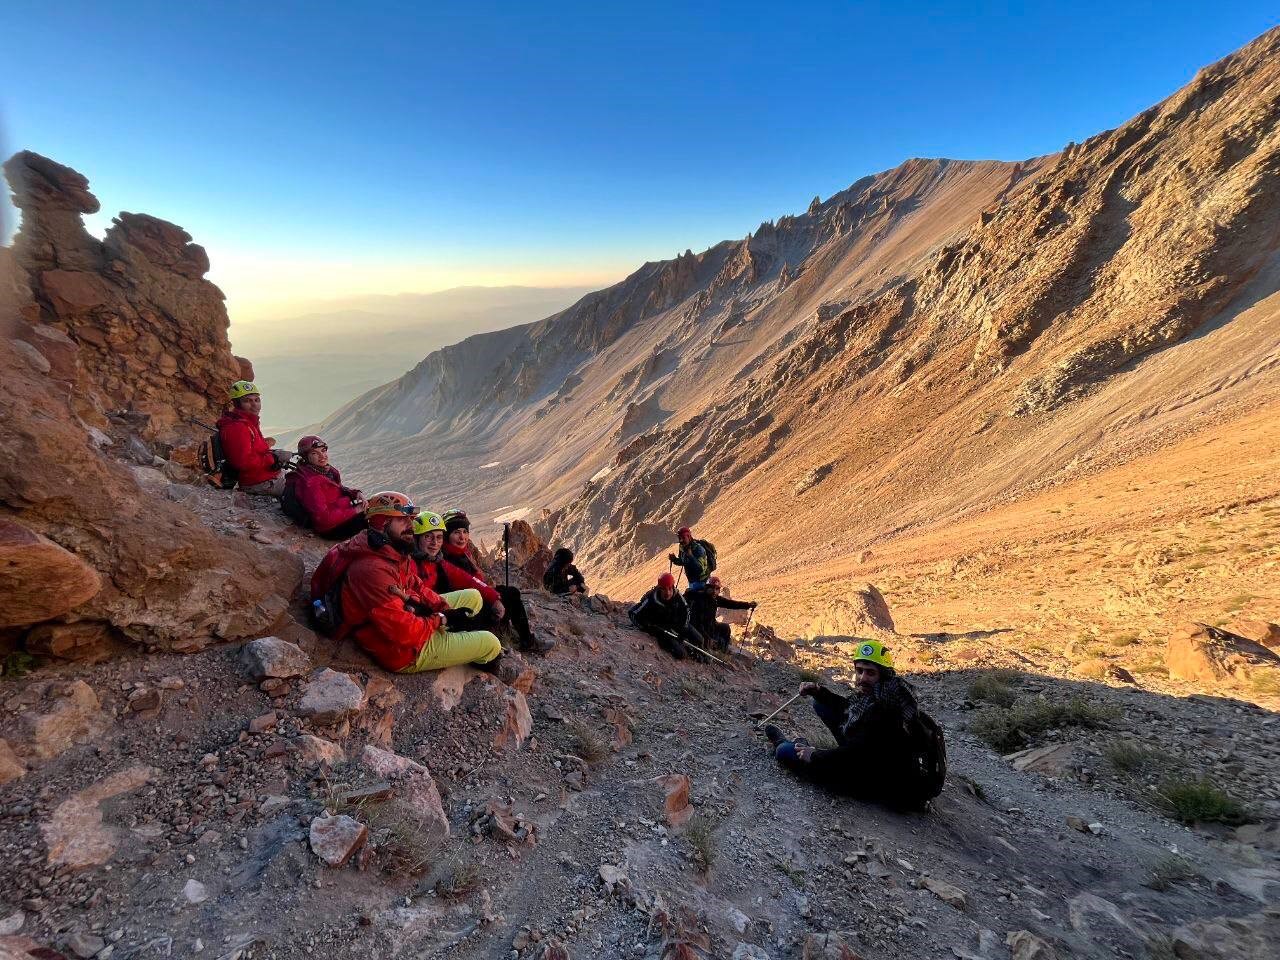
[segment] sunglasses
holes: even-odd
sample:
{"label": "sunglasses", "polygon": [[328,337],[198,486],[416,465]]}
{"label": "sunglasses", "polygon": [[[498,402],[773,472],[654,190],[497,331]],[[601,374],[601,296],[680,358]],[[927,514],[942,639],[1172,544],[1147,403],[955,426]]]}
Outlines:
{"label": "sunglasses", "polygon": [[319,450],[326,451],[329,449],[327,444],[321,443],[313,443],[309,449],[309,451]]}

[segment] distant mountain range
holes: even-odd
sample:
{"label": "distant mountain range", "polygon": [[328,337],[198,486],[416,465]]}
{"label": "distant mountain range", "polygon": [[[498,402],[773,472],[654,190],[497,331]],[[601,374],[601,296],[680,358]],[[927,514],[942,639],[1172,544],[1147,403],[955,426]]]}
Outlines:
{"label": "distant mountain range", "polygon": [[467,286],[426,294],[380,295],[336,300],[303,315],[231,325],[230,335],[235,349],[254,358],[255,375],[267,399],[264,408],[264,427],[279,435],[317,422],[354,397],[405,372],[422,356],[474,333],[488,332],[530,322],[571,304],[590,290],[586,287]]}
{"label": "distant mountain range", "polygon": [[905,531],[952,520],[1157,448],[1212,421],[1258,408],[1280,384],[1280,33],[1279,27],[1197,75],[1185,88],[1121,126],[1051,155],[1016,163],[915,158],[736,240],[641,267],[626,279],[532,325],[474,336],[429,355],[403,376],[348,403],[322,425],[337,460],[363,486],[405,487],[432,505],[465,505],[486,524],[523,513],[575,548],[606,588],[631,596],[660,567],[674,528],[689,522],[718,543],[721,566],[751,584],[822,566],[831,577],[859,550]]}

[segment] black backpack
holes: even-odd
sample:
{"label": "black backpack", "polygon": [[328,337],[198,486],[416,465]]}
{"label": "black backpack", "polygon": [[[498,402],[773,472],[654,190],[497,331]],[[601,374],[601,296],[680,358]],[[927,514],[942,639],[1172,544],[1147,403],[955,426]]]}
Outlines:
{"label": "black backpack", "polygon": [[707,574],[708,576],[717,569],[717,554],[716,547],[710,541],[703,539],[697,539],[693,542],[700,544],[705,549],[707,560]]}
{"label": "black backpack", "polygon": [[915,732],[917,761],[919,765],[923,800],[933,799],[941,793],[945,781],[947,764],[945,742],[942,727],[931,717],[922,711],[918,711],[916,717]]}
{"label": "black backpack", "polygon": [[305,529],[311,528],[312,521],[310,516],[299,499],[296,492],[296,472],[290,471],[286,476],[285,488],[280,500],[281,508],[285,515],[299,526]]}
{"label": "black backpack", "polygon": [[221,489],[232,489],[236,484],[238,477],[237,472],[227,461],[219,433],[214,431],[200,443],[197,454],[199,466],[210,484]]}

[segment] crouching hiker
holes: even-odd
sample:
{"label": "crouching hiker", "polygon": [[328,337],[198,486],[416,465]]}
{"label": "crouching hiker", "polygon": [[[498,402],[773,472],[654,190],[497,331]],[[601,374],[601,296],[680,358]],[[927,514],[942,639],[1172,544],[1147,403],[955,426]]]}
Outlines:
{"label": "crouching hiker", "polygon": [[550,593],[560,595],[583,594],[587,593],[585,580],[574,563],[574,553],[567,548],[561,547],[555,551],[551,563],[543,576],[543,587]]}
{"label": "crouching hiker", "polygon": [[473,614],[480,610],[483,602],[477,589],[439,595],[423,586],[412,555],[414,547],[413,522],[419,511],[405,494],[387,490],[370,496],[365,513],[370,528],[331,550],[331,555],[344,555],[348,562],[342,575],[341,596],[342,629],[381,665],[394,672],[413,673],[470,663],[495,674],[502,649],[495,634],[485,630],[452,630],[445,624],[448,609],[466,607]]}
{"label": "crouching hiker", "polygon": [[330,464],[327,444],[318,436],[305,436],[298,442],[298,453],[302,460],[301,464],[287,475],[281,502],[283,511],[299,525],[310,528],[325,539],[346,540],[367,526],[364,514],[365,502],[361,490],[342,486],[340,472]]}
{"label": "crouching hiker", "polygon": [[812,698],[815,712],[835,737],[838,747],[818,750],[803,740],[787,740],[779,728],[769,723],[764,729],[779,763],[803,779],[851,797],[900,809],[917,809],[941,792],[946,770],[945,746],[940,726],[918,708],[911,686],[897,675],[887,650],[877,641],[860,641],[855,668],[855,693],[847,699],[815,683],[803,683],[798,694]]}
{"label": "crouching hiker", "polygon": [[657,584],[629,609],[628,616],[633,626],[655,638],[661,647],[678,660],[688,657],[707,663],[707,657],[699,648],[705,649],[706,641],[690,624],[689,606],[675,590],[675,581],[670,573],[663,573],[658,579]]}
{"label": "crouching hiker", "polygon": [[274,438],[264,438],[260,425],[262,398],[258,387],[250,381],[237,381],[230,386],[228,395],[231,406],[217,421],[217,428],[227,465],[235,474],[239,488],[247,493],[279,498],[284,492],[285,480],[281,473],[283,467],[290,459],[290,454],[284,450],[273,449]]}
{"label": "crouching hiker", "polygon": [[496,599],[487,599],[482,617],[487,625],[510,629],[516,636],[520,651],[545,654],[555,647],[555,641],[548,638],[539,638],[532,632],[520,589],[507,585],[491,585],[471,556],[470,525],[468,516],[462,510],[452,509],[441,514],[445,527],[445,536],[442,548],[444,559],[479,580],[496,595]]}
{"label": "crouching hiker", "polygon": [[718,575],[711,575],[701,589],[687,589],[683,595],[690,610],[690,624],[713,645],[708,649],[726,650],[731,640],[731,631],[728,624],[720,623],[716,618],[718,609],[754,610],[758,604],[752,601],[739,601],[721,596],[722,583]]}

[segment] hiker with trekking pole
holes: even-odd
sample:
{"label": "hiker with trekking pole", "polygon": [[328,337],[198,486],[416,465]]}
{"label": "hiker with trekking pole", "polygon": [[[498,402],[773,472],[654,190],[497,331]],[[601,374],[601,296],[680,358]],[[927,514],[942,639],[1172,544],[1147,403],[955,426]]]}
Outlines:
{"label": "hiker with trekking pole", "polygon": [[701,589],[690,588],[685,591],[684,598],[690,609],[690,623],[709,643],[712,650],[727,650],[731,639],[731,630],[729,624],[717,621],[717,610],[722,609],[749,610],[753,612],[757,605],[754,601],[740,601],[722,596],[723,584],[718,575],[712,574]]}
{"label": "hiker with trekking pole", "polygon": [[509,550],[510,546],[510,524],[504,525],[503,543],[504,551],[504,584],[492,586],[471,555],[470,522],[466,513],[459,509],[450,509],[441,514],[447,530],[442,550],[445,559],[490,586],[498,596],[497,601],[486,602],[481,621],[510,634],[514,634],[519,650],[546,655],[555,645],[554,639],[537,637],[530,628],[527,612],[520,590],[510,584]]}
{"label": "hiker with trekking pole", "polygon": [[675,579],[669,572],[661,574],[655,586],[628,610],[628,617],[635,628],[654,637],[661,647],[677,659],[689,658],[702,662],[715,661],[723,664],[725,662],[707,650],[707,642],[689,622],[689,608],[683,597],[677,592]]}
{"label": "hiker with trekking pole", "polygon": [[688,581],[688,589],[701,589],[705,584],[707,577],[716,570],[716,551],[714,545],[707,541],[694,538],[691,529],[687,526],[679,529],[677,533],[678,541],[678,553],[669,553],[669,571],[671,564],[678,565]]}
{"label": "hiker with trekking pole", "polygon": [[[918,809],[941,792],[946,772],[945,744],[941,727],[918,707],[913,687],[896,673],[889,651],[877,640],[860,640],[855,654],[853,695],[847,698],[815,682],[804,682],[795,696],[757,724],[768,740],[778,763],[800,778],[854,798],[899,809]],[[817,749],[802,738],[789,739],[771,720],[802,696],[812,699],[814,712],[836,739],[836,748]]]}

